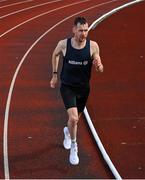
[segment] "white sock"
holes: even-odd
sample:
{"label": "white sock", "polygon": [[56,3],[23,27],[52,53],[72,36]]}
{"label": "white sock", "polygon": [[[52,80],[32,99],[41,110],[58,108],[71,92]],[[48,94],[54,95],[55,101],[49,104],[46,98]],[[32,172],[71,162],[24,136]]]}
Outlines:
{"label": "white sock", "polygon": [[71,139],[72,144],[73,143],[76,143],[76,137],[75,139]]}

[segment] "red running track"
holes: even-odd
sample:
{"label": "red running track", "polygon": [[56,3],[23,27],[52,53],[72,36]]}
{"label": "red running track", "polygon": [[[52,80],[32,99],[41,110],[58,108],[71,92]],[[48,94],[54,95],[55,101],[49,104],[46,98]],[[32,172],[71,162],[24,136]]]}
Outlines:
{"label": "red running track", "polygon": [[[63,140],[62,130],[67,118],[64,109],[59,93],[59,89],[53,90],[49,88],[49,81],[51,77],[51,54],[58,40],[67,37],[70,32],[72,26],[72,22],[74,17],[70,18],[55,28],[50,32],[40,41],[37,44],[26,57],[15,83],[10,106],[8,133],[8,145],[10,176],[12,178],[85,178],[112,178],[113,176],[108,170],[94,143],[86,125],[82,119],[80,122],[79,127],[81,126],[79,133],[79,145],[80,165],[76,167],[71,167],[68,162],[68,153],[62,147],[62,138]],[[81,3],[81,5],[74,5],[57,10],[30,21],[2,36],[0,40],[0,74],[1,85],[0,89],[1,95],[0,122],[1,120],[0,131],[0,157],[3,157],[3,129],[5,108],[9,89],[12,78],[17,66],[24,56],[28,49],[41,35],[58,22],[65,18],[84,9],[98,5],[91,10],[81,13],[81,15],[86,16],[91,23],[102,14],[128,1],[116,1],[104,4],[108,1],[97,1],[93,0]],[[48,6],[42,6],[36,9],[15,14],[2,19],[0,31],[1,35],[6,31],[23,22],[41,13],[55,9],[75,2],[76,1],[62,1],[62,2],[52,4]],[[3,158],[0,158],[0,178],[4,178]],[[20,6],[15,9],[9,9],[9,13],[23,6]]]}
{"label": "red running track", "polygon": [[124,9],[108,18],[98,25],[96,29],[91,31],[90,37],[98,42],[101,48],[102,59],[104,63],[104,71],[103,75],[97,76],[93,75],[91,83],[92,85],[92,91],[88,103],[88,108],[96,128],[105,146],[108,153],[112,159],[121,176],[126,179],[145,179],[145,159],[144,155],[145,149],[145,86],[145,33],[145,23],[143,20],[145,17],[145,1],[136,5]]}

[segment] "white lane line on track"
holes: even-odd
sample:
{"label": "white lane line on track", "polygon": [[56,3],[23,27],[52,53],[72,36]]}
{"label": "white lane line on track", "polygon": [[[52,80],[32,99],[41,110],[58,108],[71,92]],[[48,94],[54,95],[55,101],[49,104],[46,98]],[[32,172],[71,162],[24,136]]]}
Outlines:
{"label": "white lane line on track", "polygon": [[[4,164],[4,171],[5,179],[10,179],[9,167],[8,152],[8,127],[9,113],[11,100],[14,87],[15,83],[17,77],[21,67],[26,58],[30,52],[39,41],[46,35],[51,31],[62,23],[73,17],[77,15],[93,9],[100,6],[107,4],[108,3],[102,3],[100,4],[94,5],[89,8],[87,8],[83,10],[73,14],[64,19],[60,21],[50,28],[35,41],[30,47],[24,55],[17,67],[11,82],[10,87],[8,94],[6,105],[5,115],[4,120],[4,127],[3,138],[3,142]],[[109,1],[110,3],[115,1]]]}
{"label": "white lane line on track", "polygon": [[37,7],[40,7],[45,5],[50,4],[61,1],[63,0],[55,0],[53,1],[52,1],[40,4],[36,5],[26,8],[16,11],[13,12],[2,16],[0,16],[0,19],[3,19],[12,15],[17,14],[21,12],[27,11],[28,10],[33,9]]}
{"label": "white lane line on track", "polygon": [[68,7],[82,3],[84,3],[89,1],[91,0],[85,0],[83,1],[79,1],[81,2],[74,3],[67,5],[59,7],[60,8],[53,9],[44,13],[38,15],[25,21],[21,23],[6,31],[2,34],[1,33],[0,38],[4,36],[15,29],[16,29],[21,26],[27,23],[28,22],[29,22],[43,16],[56,11],[62,9],[66,8],[67,7]]}
{"label": "white lane line on track", "polygon": [[23,4],[28,2],[32,2],[34,0],[25,0],[27,1],[23,1],[16,3],[5,5],[0,7],[0,9],[7,7],[13,6],[16,5]]}

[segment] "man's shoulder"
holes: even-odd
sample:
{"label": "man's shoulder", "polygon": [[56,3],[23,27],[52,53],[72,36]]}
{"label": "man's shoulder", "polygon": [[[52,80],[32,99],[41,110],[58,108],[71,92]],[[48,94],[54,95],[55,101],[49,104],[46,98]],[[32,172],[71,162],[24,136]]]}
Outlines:
{"label": "man's shoulder", "polygon": [[67,47],[67,39],[62,39],[64,40],[60,40],[58,43],[56,48],[58,51],[63,53],[63,56],[65,56],[65,54]]}
{"label": "man's shoulder", "polygon": [[90,40],[90,43],[91,47],[98,47],[98,43],[96,41]]}
{"label": "man's shoulder", "polygon": [[62,47],[63,49],[66,48],[67,43],[67,39],[62,39],[64,40],[60,40],[58,43],[58,45]]}

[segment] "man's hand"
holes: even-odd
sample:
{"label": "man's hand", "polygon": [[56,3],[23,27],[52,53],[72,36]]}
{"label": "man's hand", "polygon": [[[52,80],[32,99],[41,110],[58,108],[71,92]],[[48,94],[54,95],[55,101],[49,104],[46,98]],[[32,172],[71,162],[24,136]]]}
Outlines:
{"label": "man's hand", "polygon": [[50,82],[50,86],[51,88],[55,88],[58,80],[57,75],[53,75],[53,76]]}
{"label": "man's hand", "polygon": [[93,63],[95,67],[97,72],[103,72],[103,66],[101,62],[100,57],[98,57],[98,58],[93,60]]}
{"label": "man's hand", "polygon": [[96,71],[99,72],[103,72],[103,65],[102,64],[96,68]]}

